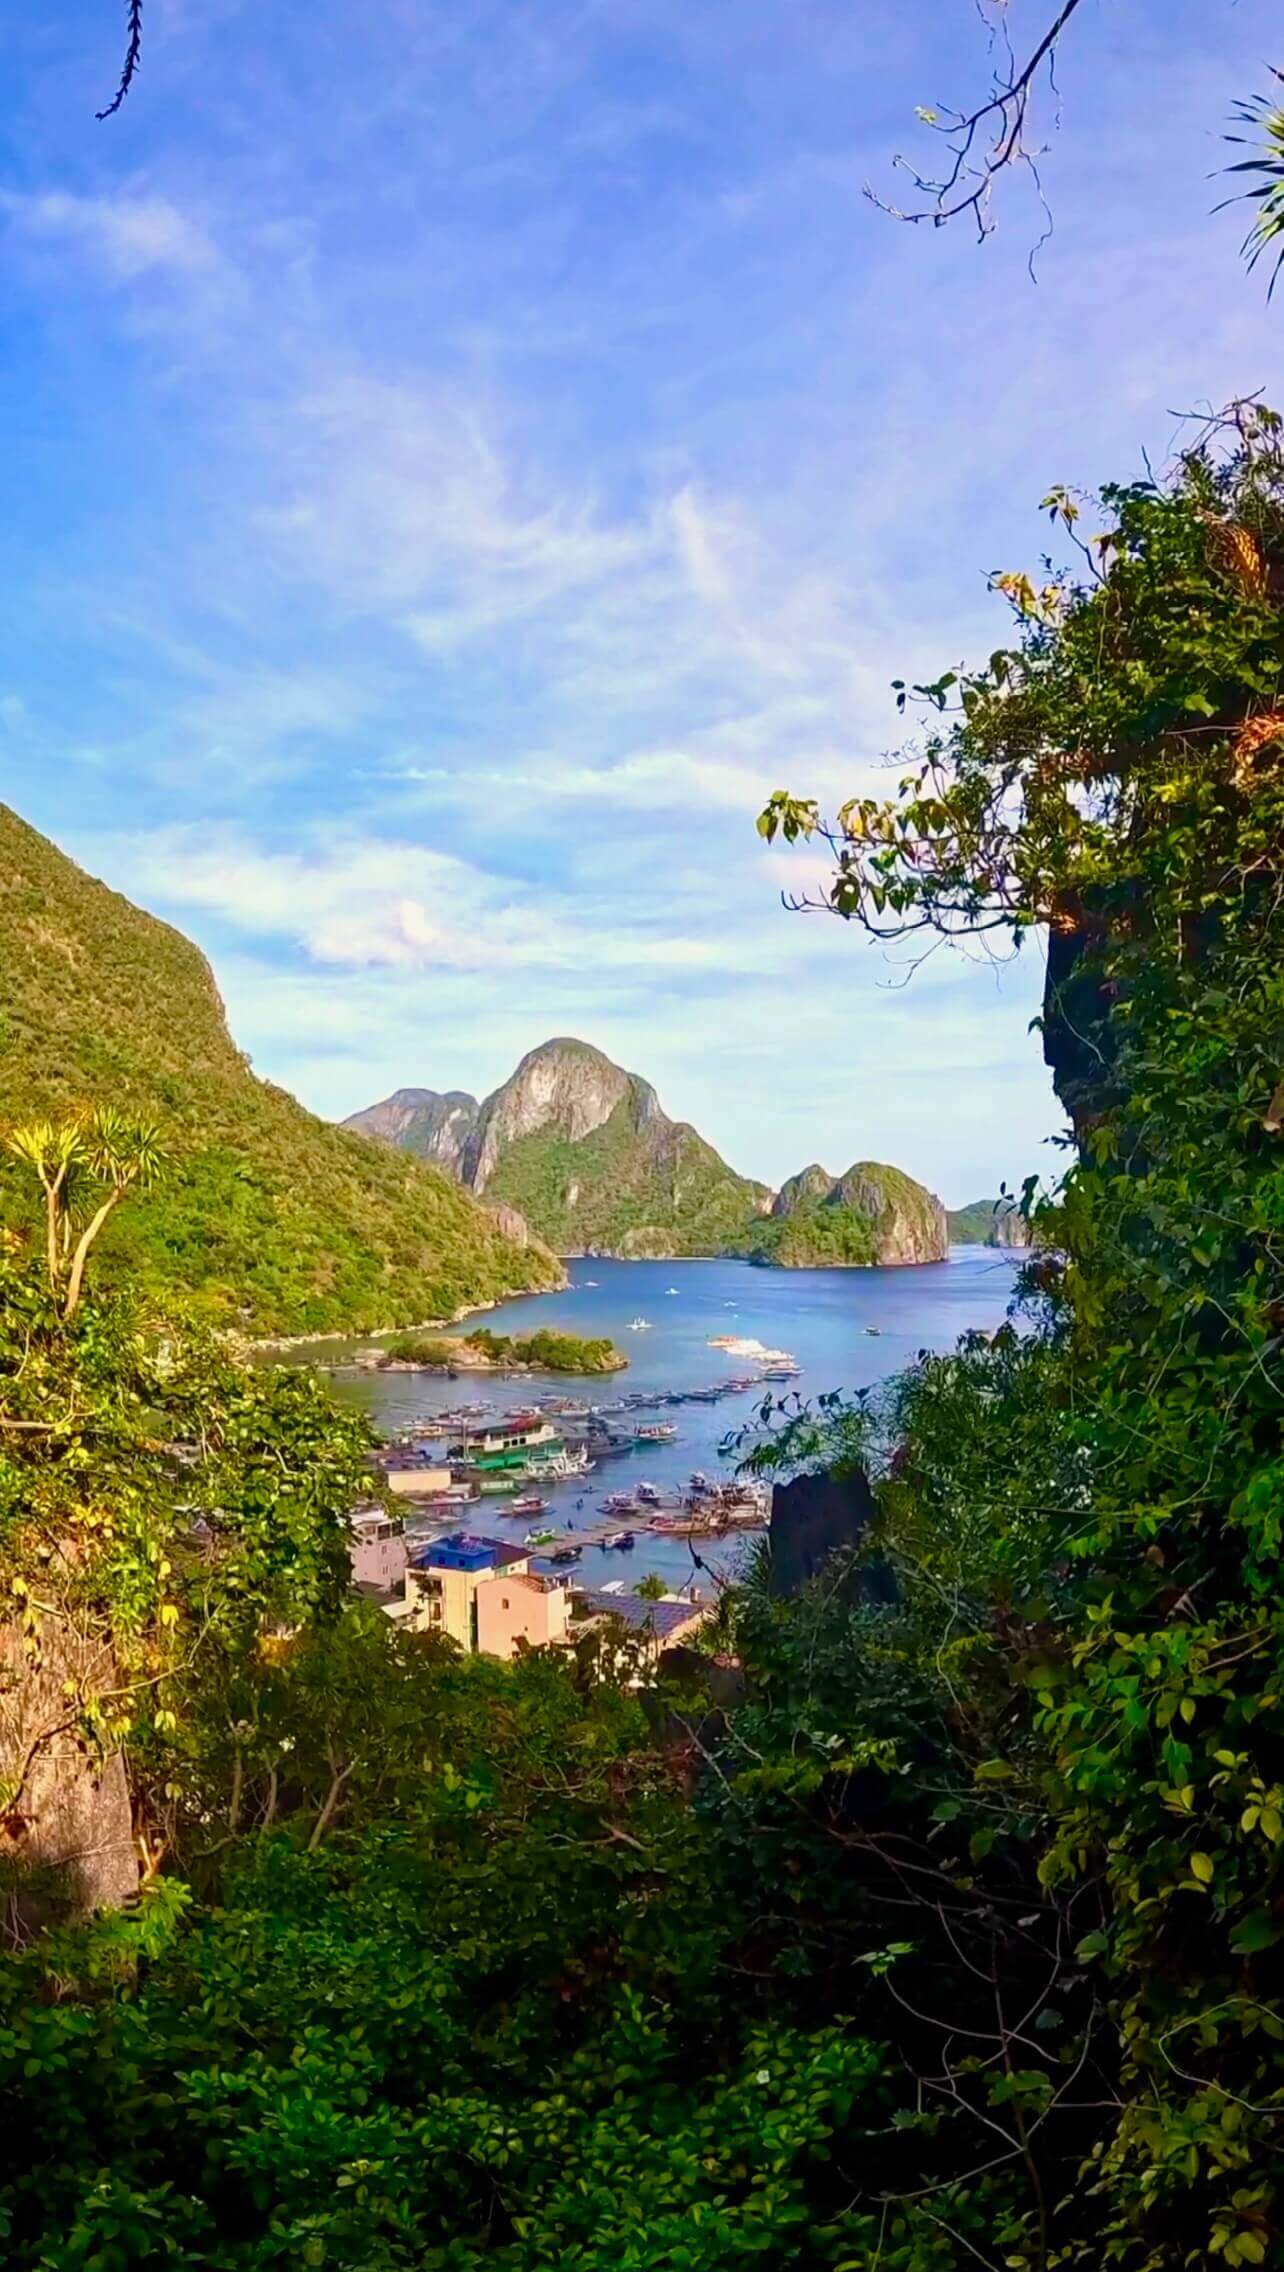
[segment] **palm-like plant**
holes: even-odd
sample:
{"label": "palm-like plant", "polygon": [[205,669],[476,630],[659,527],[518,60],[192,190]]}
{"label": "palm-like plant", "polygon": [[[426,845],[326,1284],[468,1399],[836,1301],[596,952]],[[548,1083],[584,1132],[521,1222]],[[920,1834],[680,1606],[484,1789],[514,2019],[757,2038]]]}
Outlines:
{"label": "palm-like plant", "polygon": [[639,1598],[653,1602],[665,1598],[668,1591],[668,1581],[657,1572],[649,1572],[638,1581],[634,1590]]}
{"label": "palm-like plant", "polygon": [[101,1107],[65,1122],[39,1120],[11,1130],[3,1142],[10,1153],[34,1171],[45,1198],[47,1267],[51,1289],[59,1300],[64,1321],[70,1321],[79,1306],[89,1254],[110,1216],[129,1191],[157,1180],[167,1162],[158,1129],[110,1107]]}
{"label": "palm-like plant", "polygon": [[[1258,176],[1254,184],[1237,194],[1255,206],[1256,210],[1241,249],[1250,270],[1276,246],[1268,294],[1270,298],[1284,261],[1284,105],[1273,91],[1236,103],[1233,115],[1237,123],[1251,130],[1245,134],[1228,134],[1225,139],[1233,145],[1253,148],[1257,155],[1238,161],[1226,169],[1230,174]],[[1284,87],[1284,72],[1271,70],[1278,87]]]}
{"label": "palm-like plant", "polygon": [[4,1136],[5,1149],[35,1173],[45,1199],[47,1266],[51,1287],[57,1288],[61,1275],[66,1231],[71,1219],[72,1190],[85,1164],[81,1123],[76,1120],[60,1123],[45,1119],[21,1125]]}

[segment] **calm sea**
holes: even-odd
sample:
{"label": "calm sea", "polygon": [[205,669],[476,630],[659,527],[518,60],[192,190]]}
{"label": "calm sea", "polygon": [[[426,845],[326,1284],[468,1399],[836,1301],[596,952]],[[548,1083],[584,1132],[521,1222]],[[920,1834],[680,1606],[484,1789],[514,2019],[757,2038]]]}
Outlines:
{"label": "calm sea", "polygon": [[[507,1380],[462,1374],[457,1381],[407,1374],[336,1374],[335,1392],[369,1410],[381,1432],[392,1435],[436,1411],[476,1400],[502,1411],[536,1401],[542,1389],[606,1405],[631,1387],[703,1387],[753,1370],[750,1361],[708,1346],[713,1336],[739,1334],[792,1354],[803,1369],[792,1389],[805,1398],[873,1383],[903,1369],[920,1350],[949,1348],[967,1328],[995,1329],[1011,1300],[1015,1265],[995,1250],[957,1248],[945,1264],[870,1270],[771,1270],[729,1260],[634,1262],[582,1259],[568,1264],[572,1284],[564,1293],[515,1299],[476,1321],[502,1332],[548,1327],[611,1339],[629,1359],[629,1371],[584,1383],[564,1376]],[[678,1439],[604,1462],[588,1478],[549,1490],[551,1521],[560,1527],[596,1519],[603,1496],[643,1479],[674,1488],[698,1468],[710,1474],[729,1472],[718,1450],[727,1433],[749,1419],[762,1394],[687,1406],[637,1416],[676,1423]],[[632,1554],[588,1548],[577,1573],[589,1586],[657,1571],[676,1584],[700,1578],[686,1544],[639,1533]],[[494,1537],[520,1538],[529,1523],[504,1516],[501,1498],[489,1498],[478,1508],[472,1526]],[[698,1550],[714,1567],[727,1568],[738,1547],[705,1543]],[[333,1342],[297,1352],[332,1364],[337,1356]],[[629,1330],[637,1316],[649,1320],[649,1330]]]}

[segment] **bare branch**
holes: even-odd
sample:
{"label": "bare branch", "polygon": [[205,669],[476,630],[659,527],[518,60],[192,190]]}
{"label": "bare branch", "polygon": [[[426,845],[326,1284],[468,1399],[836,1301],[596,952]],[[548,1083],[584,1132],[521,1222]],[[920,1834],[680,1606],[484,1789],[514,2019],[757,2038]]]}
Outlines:
{"label": "bare branch", "polygon": [[981,241],[994,228],[990,208],[994,183],[1003,172],[1018,163],[1029,169],[1042,196],[1036,161],[1038,153],[1026,146],[1025,135],[1031,95],[1041,69],[1047,63],[1051,76],[1057,42],[1082,0],[1062,0],[1062,5],[1024,64],[1018,69],[1009,47],[1006,69],[989,97],[969,113],[948,109],[919,111],[922,123],[942,137],[949,151],[949,163],[941,179],[931,178],[898,153],[894,164],[909,174],[924,204],[906,209],[888,202],[867,185],[865,195],[882,210],[903,221],[940,226],[971,212]]}

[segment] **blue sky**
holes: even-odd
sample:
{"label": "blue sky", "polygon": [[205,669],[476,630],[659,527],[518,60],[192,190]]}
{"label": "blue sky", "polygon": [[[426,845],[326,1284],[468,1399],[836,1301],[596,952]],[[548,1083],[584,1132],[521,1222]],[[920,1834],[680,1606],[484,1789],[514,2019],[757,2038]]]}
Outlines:
{"label": "blue sky", "polygon": [[[896,227],[860,195],[913,135],[913,106],[980,86],[986,61],[974,0],[477,0],[450,7],[419,0],[148,0],[144,75],[117,119],[93,123],[119,65],[118,8],[68,0],[10,23],[0,149],[0,403],[9,445],[0,545],[0,793],[90,868],[200,941],[256,1068],[336,1117],[406,1083],[485,1090],[547,1034],[577,1032],[645,1074],[741,1168],[775,1182],[807,1160],[894,1159],[956,1202],[1044,1165],[1058,1117],[1028,1026],[1042,981],[1037,952],[1006,971],[940,954],[912,976],[837,922],[786,916],[777,894],[808,879],[807,862],[764,850],[752,825],[765,794],[783,784],[830,800],[881,779],[901,733],[888,684],[988,651],[1005,625],[985,571],[1035,562],[1048,537],[1036,504],[1052,481],[1092,484],[1167,455],[1180,411],[1278,381],[1279,314],[1236,263],[1240,216],[1212,214],[1221,120],[1277,56],[1278,10],[1255,0],[1088,0],[1059,71],[1064,124],[1044,167],[1057,228],[1026,276],[1041,217],[1018,188],[989,244]],[[1009,0],[1015,37],[1044,20],[1044,0]]]}

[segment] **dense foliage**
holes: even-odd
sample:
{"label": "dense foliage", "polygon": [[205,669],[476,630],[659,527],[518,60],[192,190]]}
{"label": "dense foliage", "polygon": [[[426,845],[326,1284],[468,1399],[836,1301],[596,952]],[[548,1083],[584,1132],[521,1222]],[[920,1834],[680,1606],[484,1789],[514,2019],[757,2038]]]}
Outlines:
{"label": "dense foliage", "polygon": [[494,1363],[514,1362],[545,1371],[578,1374],[597,1374],[626,1369],[628,1361],[607,1337],[581,1336],[546,1327],[526,1335],[503,1335],[484,1328],[476,1330],[467,1338]]}
{"label": "dense foliage", "polygon": [[[838,860],[832,904],[869,925],[1051,931],[1045,1044],[1078,1139],[1055,1227],[1064,1262],[1035,1265],[1051,1321],[1006,1388],[986,1378],[990,1352],[961,1357],[944,1436],[929,1403],[941,1374],[927,1369],[923,1435],[911,1425],[892,1490],[900,1495],[928,1462],[919,1509],[977,1493],[986,1531],[1045,1534],[1031,1571],[1002,1597],[982,1585],[970,1618],[987,1672],[1012,1692],[987,1771],[1015,1802],[997,1821],[1006,1840],[1034,1821],[1041,1882],[1095,1980],[1097,2023],[1119,2066],[1090,2150],[1091,2191],[1055,2210],[1048,2261],[1140,2265],[1279,2262],[1270,2176],[1284,2088],[1280,2017],[1284,1599],[1281,1588],[1284,1265],[1284,930],[1279,871],[1284,839],[1284,472],[1275,417],[1249,408],[1183,462],[1174,481],[1108,491],[1112,527],[1089,548],[1085,582],[1002,579],[1020,620],[1021,639],[976,676],[920,690],[939,710],[960,706],[891,807],[857,799],[827,829]],[[821,826],[815,809],[781,797],[764,820],[792,836]],[[1090,1934],[1073,1931],[1074,1904],[1095,1887],[1105,1912]],[[1048,510],[1073,536],[1079,508],[1055,491]],[[976,1711],[973,1682],[953,1675],[965,1727]],[[949,1600],[950,1657],[969,1630]]]}
{"label": "dense foliage", "polygon": [[[103,1099],[154,1122],[171,1156],[171,1171],[149,1208],[124,1211],[103,1235],[108,1273],[162,1296],[192,1294],[208,1319],[258,1332],[365,1331],[407,1320],[450,1317],[465,1306],[558,1283],[558,1268],[538,1246],[520,1247],[468,1193],[424,1164],[318,1121],[284,1092],[256,1078],[230,1038],[208,965],[189,941],[90,878],[12,812],[0,806],[0,959],[5,981],[0,1031],[0,1117],[28,1121],[37,1113],[63,1118]],[[15,1169],[0,1176],[0,1222],[27,1220],[26,1185]]]}
{"label": "dense foliage", "polygon": [[546,1372],[574,1374],[599,1374],[625,1369],[628,1362],[607,1337],[585,1337],[546,1327],[526,1335],[507,1335],[480,1328],[458,1336],[407,1334],[393,1338],[384,1353],[383,1362],[449,1368],[477,1366],[524,1367]]}

